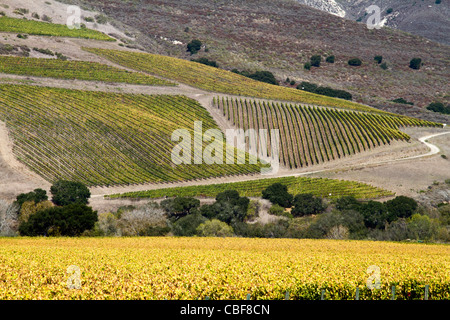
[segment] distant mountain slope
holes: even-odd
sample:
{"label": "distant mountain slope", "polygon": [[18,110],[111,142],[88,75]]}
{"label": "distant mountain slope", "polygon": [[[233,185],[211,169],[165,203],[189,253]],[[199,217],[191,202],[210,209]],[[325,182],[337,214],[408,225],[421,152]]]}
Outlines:
{"label": "distant mountain slope", "polygon": [[[440,4],[436,4],[436,0],[361,0],[357,1],[351,0],[295,0],[300,3],[343,17],[353,20],[364,22],[367,21],[366,8],[372,5],[378,5],[382,13],[382,20],[386,18],[385,26],[394,28],[425,37],[432,40],[445,44],[450,45],[450,22],[449,18],[450,10],[450,1],[443,0]],[[387,13],[390,8],[393,12]]]}

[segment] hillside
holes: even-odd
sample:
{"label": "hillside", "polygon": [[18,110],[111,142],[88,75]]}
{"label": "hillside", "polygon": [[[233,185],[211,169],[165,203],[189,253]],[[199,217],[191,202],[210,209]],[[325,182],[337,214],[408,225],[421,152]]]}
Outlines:
{"label": "hillside", "polygon": [[[337,168],[380,155],[379,159],[406,157],[420,154],[425,148],[417,140],[411,141],[409,135],[402,132],[405,127],[441,127],[438,123],[409,118],[391,114],[358,102],[366,101],[357,93],[355,101],[333,98],[297,89],[292,85],[274,85],[257,81],[227,70],[234,66],[233,59],[223,63],[218,59],[221,69],[191,61],[182,47],[173,41],[156,41],[160,45],[147,47],[147,51],[160,51],[164,46],[173,56],[148,53],[135,48],[146,44],[136,32],[136,43],[117,35],[121,32],[133,35],[126,25],[120,25],[122,31],[113,26],[118,22],[108,15],[106,24],[91,23],[85,28],[69,33],[63,25],[64,4],[41,1],[41,6],[34,2],[24,19],[18,19],[13,7],[8,7],[7,14],[14,15],[20,29],[8,27],[9,17],[0,18],[0,25],[4,25],[0,61],[1,96],[0,105],[0,120],[13,145],[12,152],[18,161],[47,182],[60,178],[77,180],[99,188],[111,186],[128,188],[137,184],[142,191],[150,184],[170,182],[188,185],[194,180],[210,179],[208,183],[236,182],[259,171],[259,165],[212,166],[204,164],[196,166],[175,166],[170,160],[170,152],[176,144],[169,138],[174,129],[187,128],[192,132],[193,121],[202,120],[205,124],[204,129],[219,128],[223,131],[229,128],[281,129],[281,171],[279,177],[307,171]],[[353,78],[352,93],[364,87],[374,100],[380,100],[364,80],[377,82],[363,73],[374,68],[379,72],[388,72],[404,82],[398,70],[382,70],[374,63],[364,63],[361,68],[349,67],[338,54],[335,64],[323,63],[321,67],[306,71],[302,68],[303,62],[287,63],[294,56],[282,53],[288,46],[278,46],[279,54],[273,54],[274,49],[260,46],[271,41],[267,32],[258,34],[254,41],[244,41],[243,35],[260,29],[264,21],[245,21],[245,26],[239,26],[242,44],[223,52],[221,59],[248,49],[248,54],[261,53],[258,64],[249,59],[245,62],[265,69],[284,58],[284,67],[306,75],[314,75],[313,82],[328,85],[319,81],[321,72],[334,72],[332,68],[342,68],[350,73],[362,72],[362,79]],[[316,23],[316,29],[333,24],[352,28],[352,33],[369,35],[372,46],[386,36],[386,30],[370,32],[358,29],[359,24],[343,20],[329,21],[327,15],[324,23]],[[223,34],[217,37],[205,31],[205,46],[197,56],[216,57],[220,45],[228,43],[234,33]],[[406,76],[415,72],[417,82],[440,80],[448,75],[445,68],[431,76],[426,65],[420,71],[404,70]],[[322,12],[283,1],[271,19],[278,21],[290,6],[324,17]],[[237,17],[246,11],[231,12],[238,5],[251,10],[246,3],[220,4],[229,15],[231,29]],[[325,42],[303,41],[289,42],[294,33],[285,32],[280,42],[312,48]],[[43,22],[33,16],[35,9],[41,15],[51,7],[55,23]],[[401,41],[423,41],[416,37],[389,32],[388,39]],[[436,55],[437,63],[443,63],[441,57],[446,47],[437,45],[423,52]],[[99,17],[96,13],[83,6],[83,17]],[[252,13],[256,20],[268,14],[263,8]],[[398,89],[393,83],[382,83],[389,92]],[[187,40],[192,38],[193,28],[182,31]],[[216,23],[222,19],[219,15],[216,20],[205,18],[201,23]],[[335,88],[346,82],[340,79],[329,83]],[[335,50],[352,51],[342,43]],[[330,35],[316,35],[327,41]],[[188,4],[182,2],[179,7],[186,9]],[[297,19],[292,17],[285,22],[292,23]],[[416,94],[424,97],[421,87]],[[275,27],[274,36],[282,31]],[[16,36],[24,30],[27,36]],[[161,20],[162,31],[167,26]],[[198,24],[195,33],[203,29]]]}
{"label": "hillside", "polygon": [[242,164],[209,165],[205,164],[193,165],[182,164],[177,166],[172,163],[171,152],[176,143],[171,140],[173,130],[185,128],[193,135],[193,121],[202,121],[204,130],[219,128],[207,111],[196,101],[180,96],[118,94],[29,86],[0,85],[0,121],[6,122],[14,143],[14,153],[18,160],[48,181],[63,179],[80,181],[88,185],[111,185],[141,183],[151,183],[186,180],[241,174],[251,174],[259,171],[258,165]]}
{"label": "hillside", "polygon": [[[397,112],[409,113],[410,106],[392,103],[392,99],[403,98],[414,103],[414,107],[423,108],[435,100],[449,101],[448,69],[449,65],[448,57],[449,47],[423,38],[392,29],[368,30],[364,24],[348,20],[290,1],[279,0],[271,1],[216,1],[212,3],[206,0],[186,1],[165,0],[161,1],[132,2],[125,5],[123,1],[89,1],[68,0],[64,2],[77,3],[102,11],[114,21],[119,21],[130,27],[128,31],[136,34],[136,43],[149,52],[160,53],[162,45],[169,55],[187,59],[205,57],[218,62],[220,68],[244,70],[268,70],[274,72],[280,81],[290,77],[298,83],[303,80],[349,91],[354,95],[356,101],[382,108],[396,108]],[[327,55],[336,55],[336,62],[332,64],[322,62],[321,68],[312,68],[309,72],[302,67],[313,54],[321,54],[324,60]],[[206,48],[192,57],[186,53],[186,44],[193,39],[200,39]],[[419,70],[409,69],[409,61],[415,57],[421,57],[425,65]],[[355,56],[363,60],[362,67],[351,67],[346,62]],[[383,70],[374,60],[375,55],[382,55],[389,69]],[[424,111],[420,116],[432,121],[432,114]],[[149,41],[157,41],[159,46],[152,46]]]}
{"label": "hillside", "polygon": [[380,7],[384,26],[394,28],[427,38],[443,44],[450,45],[450,25],[448,22],[448,16],[450,12],[450,3],[447,1],[442,1],[438,5],[435,0],[424,0],[420,1],[410,0],[364,0],[360,1],[348,0],[294,0],[303,4],[349,19],[366,23],[368,16],[365,9],[371,5],[376,5]]}

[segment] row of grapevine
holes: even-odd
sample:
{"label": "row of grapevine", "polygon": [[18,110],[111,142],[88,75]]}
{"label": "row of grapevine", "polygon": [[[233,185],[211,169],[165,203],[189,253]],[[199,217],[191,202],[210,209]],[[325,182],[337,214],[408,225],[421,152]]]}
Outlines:
{"label": "row of grapevine", "polygon": [[219,109],[226,119],[237,128],[244,129],[280,129],[280,163],[291,169],[322,163],[372,149],[378,146],[389,144],[394,140],[410,140],[409,136],[399,130],[400,127],[411,126],[441,126],[441,124],[407,117],[376,114],[326,108],[304,106],[259,100],[252,100],[223,97],[214,97],[212,106]]}
{"label": "row of grapevine", "polygon": [[259,165],[219,164],[190,164],[173,165],[171,157],[172,150],[177,143],[171,140],[171,133],[177,129],[187,129],[193,137],[194,121],[202,121],[204,131],[218,127],[208,112],[194,100],[181,96],[121,94],[62,89],[20,85],[0,85],[0,121],[4,121],[14,142],[13,152],[19,160],[48,181],[54,181],[60,178],[79,181],[91,185],[110,185],[152,182],[165,182],[254,173],[260,170]]}
{"label": "row of grapevine", "polygon": [[160,55],[120,50],[115,50],[95,48],[82,48],[86,51],[97,54],[118,64],[137,70],[175,80],[185,84],[205,90],[213,92],[276,100],[291,101],[310,104],[336,107],[378,113],[384,113],[383,111],[361,104],[345,100],[319,95],[302,90],[278,86],[254,80],[237,74],[232,72],[190,61]]}
{"label": "row of grapevine", "polygon": [[82,28],[76,29],[77,28],[70,29],[65,25],[32,20],[21,19],[3,16],[4,17],[0,17],[0,32],[5,32],[24,33],[34,35],[54,36],[63,37],[70,37],[91,39],[109,41],[114,41],[116,40],[103,33],[98,31],[86,28]]}
{"label": "row of grapevine", "polygon": [[94,81],[111,82],[121,82],[134,84],[168,86],[174,86],[175,84],[168,81],[156,78],[143,73],[129,71],[94,62],[80,61],[65,61],[58,59],[30,58],[26,57],[4,56],[0,56],[0,73],[16,74],[21,75],[44,77],[50,77],[64,79],[90,80]]}
{"label": "row of grapevine", "polygon": [[366,184],[358,182],[332,179],[320,178],[296,177],[290,177],[270,178],[229,183],[167,188],[152,190],[132,192],[107,196],[109,198],[159,198],[179,196],[202,197],[214,197],[219,193],[228,190],[237,190],[242,196],[253,197],[261,197],[263,190],[272,184],[279,183],[286,185],[292,194],[305,193],[312,193],[317,196],[333,199],[343,196],[353,196],[360,199],[372,199],[387,196],[391,196],[392,192]]}

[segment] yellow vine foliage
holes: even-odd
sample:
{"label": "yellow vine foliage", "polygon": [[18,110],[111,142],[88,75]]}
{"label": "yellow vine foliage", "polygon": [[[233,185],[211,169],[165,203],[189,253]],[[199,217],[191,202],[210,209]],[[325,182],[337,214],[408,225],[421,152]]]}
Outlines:
{"label": "yellow vine foliage", "polygon": [[[320,299],[323,289],[325,299],[354,299],[356,288],[360,289],[360,299],[391,299],[391,286],[396,285],[396,299],[423,299],[425,285],[429,285],[429,299],[450,299],[450,247],[446,245],[431,245],[412,243],[392,243],[384,242],[290,239],[202,238],[132,238],[0,238],[0,299],[206,299],[229,299],[244,300],[249,293],[252,299],[284,299],[286,291],[290,292],[290,299]],[[368,268],[374,265],[379,267],[380,289],[367,289]],[[69,289],[70,270],[79,270],[80,289]]]}

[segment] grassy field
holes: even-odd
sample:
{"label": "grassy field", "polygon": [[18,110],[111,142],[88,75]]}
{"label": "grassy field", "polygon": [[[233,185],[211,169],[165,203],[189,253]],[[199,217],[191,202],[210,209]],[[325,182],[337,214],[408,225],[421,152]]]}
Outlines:
{"label": "grassy field", "polygon": [[142,73],[129,71],[94,62],[80,61],[65,61],[58,59],[32,58],[24,57],[4,56],[0,56],[0,72],[3,73],[23,75],[43,77],[49,77],[63,79],[69,79],[86,80],[108,82],[119,82],[135,84],[162,86],[174,86],[174,83],[153,77]]}
{"label": "grassy field", "polygon": [[329,106],[363,111],[378,112],[382,112],[380,110],[345,100],[328,97],[311,93],[301,90],[278,86],[273,85],[255,80],[224,70],[189,61],[166,56],[120,50],[116,50],[93,48],[82,48],[85,50],[97,54],[114,62],[130,68],[171,79],[208,91],[253,97],[300,102],[317,105]]}
{"label": "grassy field", "polygon": [[283,177],[281,178],[272,178],[249,181],[245,181],[230,183],[216,184],[169,188],[165,188],[153,190],[132,192],[107,196],[109,198],[159,198],[180,196],[195,197],[214,197],[219,193],[228,190],[235,190],[239,192],[241,196],[254,197],[261,197],[264,189],[274,183],[281,183],[287,186],[289,192],[293,194],[304,193],[312,193],[317,196],[328,198],[332,199],[347,195],[351,195],[360,199],[370,199],[393,195],[392,192],[375,187],[362,183],[350,181],[316,178],[294,177]]}
{"label": "grassy field", "polygon": [[90,39],[110,41],[116,41],[116,40],[101,32],[94,30],[85,28],[75,29],[70,29],[65,25],[51,23],[32,20],[29,20],[14,18],[4,16],[0,18],[0,32],[23,33],[33,35],[55,36],[62,37],[70,37]]}
{"label": "grassy field", "polygon": [[[286,290],[290,292],[290,299],[320,300],[322,289],[326,300],[354,299],[356,288],[360,288],[360,300],[389,300],[391,296],[391,286],[396,285],[396,298],[400,300],[424,299],[424,286],[429,284],[429,300],[450,299],[450,247],[446,245],[434,245],[357,241],[272,239],[213,238],[152,238],[0,238],[0,299],[206,299],[235,299],[244,300],[249,293],[252,299],[284,299]],[[367,271],[372,264],[380,268],[380,289],[368,289],[366,283],[370,275]],[[73,264],[80,269],[80,289],[67,289],[68,278],[73,276],[66,271]]]}
{"label": "grassy field", "polygon": [[219,128],[210,115],[197,101],[180,96],[119,94],[21,85],[0,85],[0,120],[5,122],[14,143],[13,151],[17,159],[51,183],[59,178],[83,182],[88,185],[122,185],[137,183],[175,181],[259,172],[260,166],[251,164],[226,164],[224,158],[224,164],[189,164],[173,165],[171,156],[172,150],[178,143],[171,140],[172,132],[177,129],[186,129],[194,137],[194,121],[203,121],[203,131]]}

